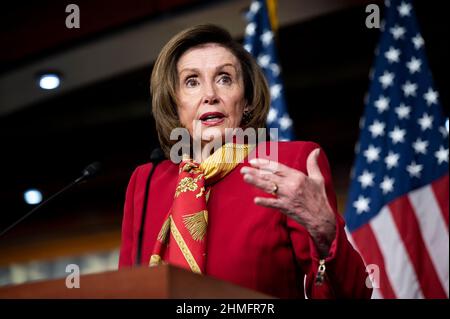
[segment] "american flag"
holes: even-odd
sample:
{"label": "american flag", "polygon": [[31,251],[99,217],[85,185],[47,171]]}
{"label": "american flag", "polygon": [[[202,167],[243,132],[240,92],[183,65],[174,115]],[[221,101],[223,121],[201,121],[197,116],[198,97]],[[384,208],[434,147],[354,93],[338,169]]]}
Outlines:
{"label": "american flag", "polygon": [[248,23],[245,30],[244,48],[256,58],[258,64],[262,69],[269,84],[271,99],[271,103],[267,121],[267,128],[278,128],[278,140],[291,140],[294,136],[293,132],[292,121],[287,112],[281,76],[281,71],[274,41],[274,35],[268,14],[267,5],[264,0],[254,0],[251,4],[246,16]]}
{"label": "american flag", "polygon": [[366,264],[377,267],[372,276],[375,298],[449,298],[449,167],[448,132],[438,98],[438,93],[434,87],[425,54],[424,41],[419,31],[412,4],[410,0],[394,1],[386,4],[386,17],[382,31],[364,115],[360,124],[361,128],[345,216],[350,239],[363,258]]}

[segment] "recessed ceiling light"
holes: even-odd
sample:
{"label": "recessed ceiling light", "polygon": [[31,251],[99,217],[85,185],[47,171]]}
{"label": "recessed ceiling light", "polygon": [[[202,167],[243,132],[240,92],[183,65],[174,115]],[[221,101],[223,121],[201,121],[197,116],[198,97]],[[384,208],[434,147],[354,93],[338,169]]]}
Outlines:
{"label": "recessed ceiling light", "polygon": [[50,90],[55,89],[60,86],[61,80],[60,82],[60,77],[58,74],[54,73],[47,73],[45,74],[41,74],[39,77],[39,87],[46,90]]}
{"label": "recessed ceiling light", "polygon": [[36,189],[30,189],[24,192],[24,199],[26,203],[30,205],[34,205],[39,204],[42,200],[42,195],[40,191]]}

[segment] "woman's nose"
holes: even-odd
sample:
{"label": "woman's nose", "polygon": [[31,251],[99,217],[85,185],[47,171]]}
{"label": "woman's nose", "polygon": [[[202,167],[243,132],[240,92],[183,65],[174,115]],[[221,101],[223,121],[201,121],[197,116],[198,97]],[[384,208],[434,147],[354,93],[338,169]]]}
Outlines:
{"label": "woman's nose", "polygon": [[214,85],[206,85],[205,88],[203,96],[203,103],[206,104],[215,104],[219,102],[219,99],[215,88]]}

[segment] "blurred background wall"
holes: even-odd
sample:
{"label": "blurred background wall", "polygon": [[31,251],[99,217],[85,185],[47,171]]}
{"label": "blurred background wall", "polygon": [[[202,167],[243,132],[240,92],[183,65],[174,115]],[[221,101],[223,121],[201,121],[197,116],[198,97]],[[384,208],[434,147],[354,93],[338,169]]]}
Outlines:
{"label": "blurred background wall", "polygon": [[[244,15],[251,1],[237,0],[210,1],[206,0],[93,0],[65,1],[45,0],[27,3],[9,0],[2,3],[0,23],[0,154],[0,230],[4,229],[33,207],[24,202],[24,192],[32,187],[40,190],[45,199],[78,176],[83,168],[92,161],[100,161],[103,165],[102,173],[92,181],[79,185],[31,216],[0,238],[0,285],[64,276],[66,264],[77,263],[83,273],[115,269],[117,265],[123,202],[128,179],[136,166],[148,161],[151,151],[158,143],[150,110],[149,78],[155,58],[166,41],[181,29],[195,24],[211,22],[227,28],[237,40],[242,41],[246,23]],[[345,0],[278,0],[279,27],[277,42],[289,113],[293,121],[297,139],[317,141],[325,149],[331,163],[340,211],[343,211],[359,128],[358,123],[364,107],[364,98],[369,86],[369,75],[380,30],[365,28],[365,5],[381,1]],[[449,112],[449,24],[441,1],[415,1],[415,8],[425,41],[429,62],[446,116]],[[61,76],[61,87],[50,91],[39,89],[36,76],[46,71],[57,71]],[[80,29],[66,29],[66,5],[76,3],[80,9]]]}

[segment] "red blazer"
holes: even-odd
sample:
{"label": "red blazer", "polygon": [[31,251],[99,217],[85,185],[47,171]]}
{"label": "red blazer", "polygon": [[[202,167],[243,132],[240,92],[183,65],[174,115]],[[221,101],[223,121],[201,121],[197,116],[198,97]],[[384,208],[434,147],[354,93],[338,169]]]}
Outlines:
{"label": "red blazer", "polygon": [[[328,199],[336,214],[336,236],[326,260],[326,281],[320,286],[315,285],[314,281],[319,264],[319,256],[314,243],[306,229],[277,210],[259,206],[253,203],[254,196],[268,196],[264,192],[244,182],[239,170],[245,165],[249,165],[246,160],[221,180],[213,185],[208,202],[208,222],[206,275],[214,277],[280,298],[304,298],[304,288],[309,298],[369,298],[372,291],[365,286],[366,276],[365,267],[361,258],[348,241],[344,229],[344,223],[337,211],[335,194],[333,189],[329,166],[325,153],[321,150],[318,163],[325,180]],[[158,234],[172,202],[178,174],[178,165],[166,160],[157,166],[152,178],[145,223],[143,242],[142,264],[147,265]],[[138,167],[134,172],[127,188],[122,230],[122,240],[119,263],[119,267],[132,266],[135,258],[143,204],[146,181],[152,164],[146,164]],[[311,151],[320,146],[311,142],[278,142],[278,161],[306,173],[306,160]],[[266,143],[267,151],[271,147]]]}

